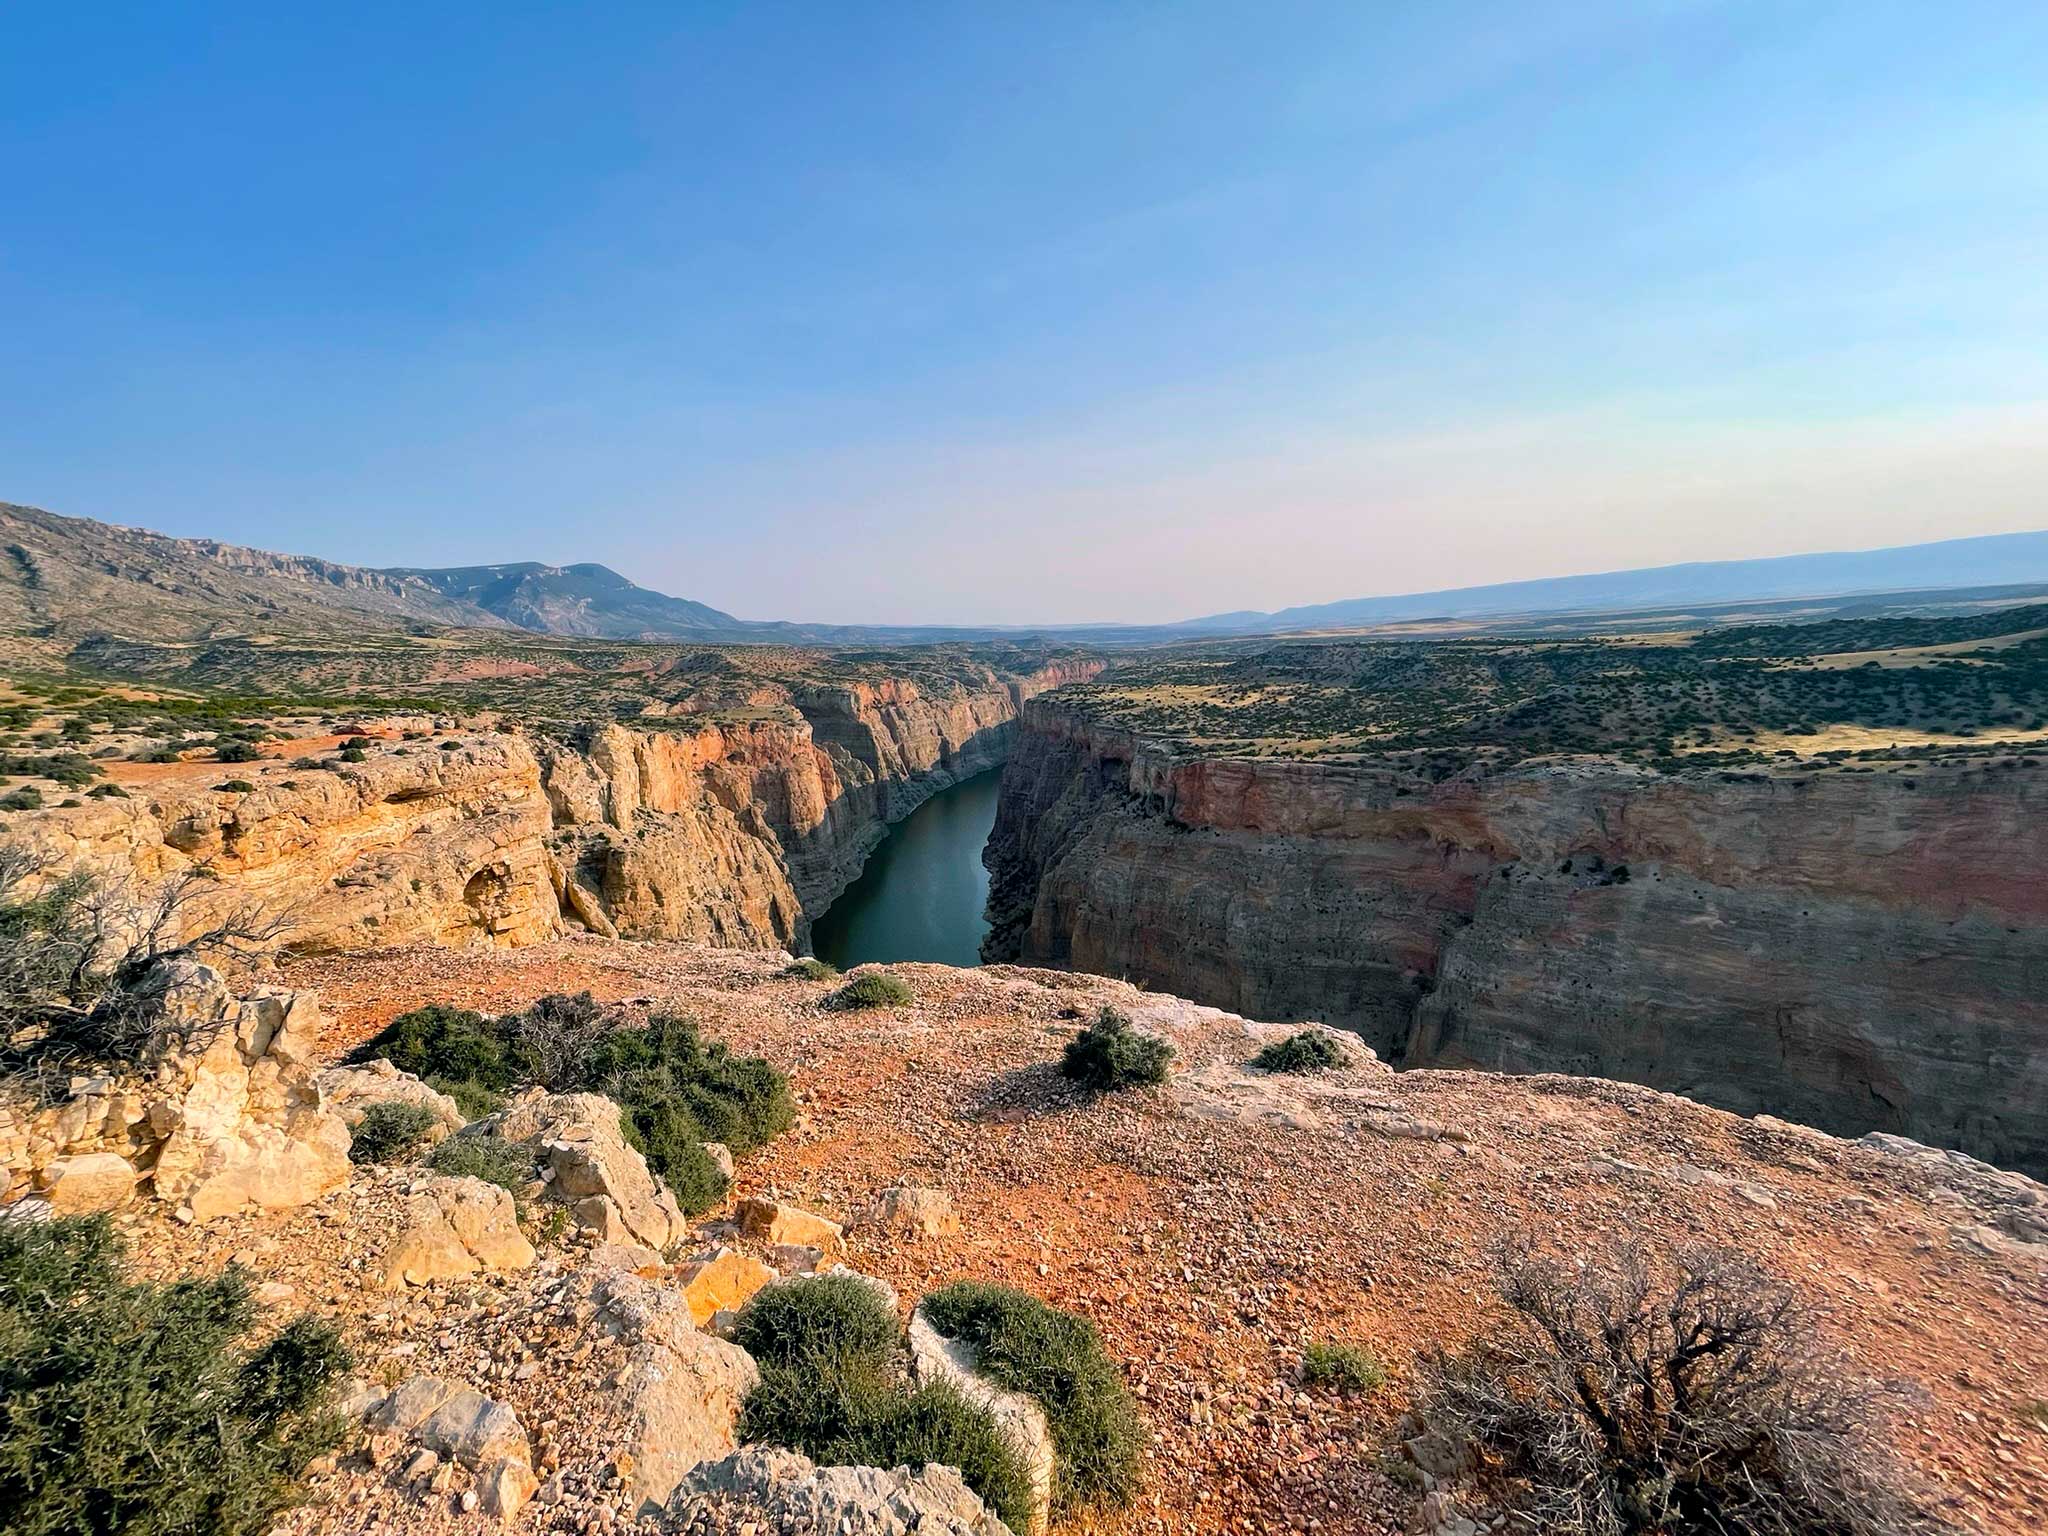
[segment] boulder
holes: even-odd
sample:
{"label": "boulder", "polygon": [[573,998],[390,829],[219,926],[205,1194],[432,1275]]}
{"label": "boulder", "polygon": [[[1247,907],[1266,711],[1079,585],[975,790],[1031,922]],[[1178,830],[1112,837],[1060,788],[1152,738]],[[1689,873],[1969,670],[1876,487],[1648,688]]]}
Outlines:
{"label": "boulder", "polygon": [[355,1393],[355,1403],[366,1404],[365,1425],[370,1430],[373,1459],[381,1446],[395,1445],[398,1436],[409,1436],[424,1449],[411,1465],[428,1473],[443,1460],[457,1463],[475,1473],[482,1509],[509,1522],[537,1490],[528,1438],[514,1410],[444,1377],[413,1377],[387,1395],[368,1391]]}
{"label": "boulder", "polygon": [[[38,1111],[0,1111],[0,1188],[10,1198],[69,1182],[76,1209],[105,1209],[121,1185],[147,1180],[154,1195],[204,1221],[230,1213],[291,1208],[319,1198],[348,1182],[349,1128],[324,1102],[310,1059],[311,1043],[324,1023],[313,993],[265,990],[237,1000],[214,969],[183,958],[157,962],[132,991],[133,1005],[147,1011],[158,1042],[143,1074],[74,1079],[68,1100]],[[127,1163],[125,1180],[109,1159]]]}
{"label": "boulder", "polygon": [[961,1227],[949,1195],[942,1190],[911,1186],[897,1186],[882,1191],[870,1211],[870,1220],[879,1227],[900,1237],[917,1238],[936,1238],[959,1235]]}
{"label": "boulder", "polygon": [[1031,1533],[1043,1533],[1048,1523],[1055,1468],[1055,1448],[1046,1414],[1035,1398],[1004,1388],[980,1373],[971,1348],[941,1334],[921,1307],[912,1314],[908,1335],[912,1378],[922,1385],[942,1382],[954,1386],[969,1400],[984,1407],[1021,1455],[1032,1489]]}
{"label": "boulder", "polygon": [[729,1248],[721,1248],[677,1268],[681,1294],[697,1327],[705,1326],[718,1311],[737,1309],[763,1287],[779,1278],[776,1270],[759,1260]]}
{"label": "boulder", "polygon": [[625,1419],[625,1440],[631,1463],[624,1474],[628,1490],[641,1508],[664,1506],[679,1483],[702,1462],[727,1455],[735,1448],[742,1403],[759,1378],[753,1358],[734,1344],[699,1331],[690,1306],[676,1291],[626,1271],[592,1276],[586,1271],[596,1330],[626,1346],[627,1354],[610,1379]]}
{"label": "boulder", "polygon": [[709,1141],[702,1144],[706,1153],[729,1181],[736,1175],[736,1162],[733,1154],[728,1146],[721,1142]]}
{"label": "boulder", "polygon": [[437,1124],[429,1134],[435,1143],[463,1127],[467,1121],[453,1099],[381,1058],[361,1065],[332,1067],[318,1073],[316,1079],[326,1105],[354,1131],[372,1104],[399,1103],[421,1106],[434,1114]]}
{"label": "boulder", "polygon": [[688,1224],[670,1191],[655,1178],[643,1158],[623,1137],[619,1105],[599,1094],[540,1095],[514,1105],[489,1122],[493,1134],[509,1141],[532,1143],[547,1172],[548,1196],[567,1204],[580,1225],[592,1230],[602,1243],[637,1243],[656,1250],[668,1249],[688,1236]]}
{"label": "boulder", "polygon": [[679,1492],[682,1507],[699,1498],[711,1506],[737,1497],[767,1511],[773,1529],[794,1536],[952,1536],[1011,1536],[1008,1528],[967,1485],[957,1470],[932,1462],[919,1471],[846,1466],[820,1467],[797,1452],[755,1447],[698,1467]]}
{"label": "boulder", "polygon": [[740,1202],[737,1217],[743,1234],[770,1246],[787,1245],[816,1247],[828,1254],[837,1253],[844,1231],[838,1223],[791,1205],[769,1199],[756,1197]]}
{"label": "boulder", "polygon": [[408,1226],[387,1256],[383,1283],[388,1290],[465,1276],[483,1270],[520,1270],[532,1265],[537,1253],[518,1228],[515,1202],[507,1190],[472,1177],[435,1177],[425,1190],[412,1196],[408,1205]]}
{"label": "boulder", "polygon": [[42,1170],[40,1193],[54,1215],[63,1216],[114,1210],[127,1203],[136,1188],[139,1176],[127,1159],[111,1151],[56,1158]]}

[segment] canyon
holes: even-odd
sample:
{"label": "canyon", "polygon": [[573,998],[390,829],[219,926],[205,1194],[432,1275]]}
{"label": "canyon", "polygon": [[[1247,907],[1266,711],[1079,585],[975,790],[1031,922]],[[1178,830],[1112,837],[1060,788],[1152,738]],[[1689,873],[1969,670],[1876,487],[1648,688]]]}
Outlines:
{"label": "canyon", "polygon": [[991,930],[984,956],[1118,976],[1262,1019],[1316,1019],[1350,1029],[1399,1065],[1618,1077],[1745,1113],[1770,1112],[1839,1133],[1898,1132],[2036,1172],[2048,1166],[2048,952],[2048,777],[2012,761],[1932,761],[1904,775],[1819,773],[1809,764],[1761,772],[1671,777],[1615,760],[1474,767],[1438,783],[1388,764],[1211,756],[1102,723],[1045,698],[1029,705],[1008,763],[989,853]]}
{"label": "canyon", "polygon": [[400,717],[366,720],[351,757],[285,760],[308,743],[281,743],[265,759],[226,770],[210,761],[131,771],[125,792],[10,818],[9,830],[51,877],[91,869],[148,887],[199,874],[183,923],[198,926],[237,906],[284,917],[292,949],[311,954],[406,942],[517,947],[581,927],[608,937],[687,940],[741,948],[804,948],[810,920],[850,882],[885,831],[938,790],[1001,764],[1020,708],[1035,693],[1095,673],[1097,662],[1067,661],[1008,676],[995,673],[937,689],[903,678],[797,690],[790,708],[760,719],[711,721],[684,714],[647,723],[493,729]]}

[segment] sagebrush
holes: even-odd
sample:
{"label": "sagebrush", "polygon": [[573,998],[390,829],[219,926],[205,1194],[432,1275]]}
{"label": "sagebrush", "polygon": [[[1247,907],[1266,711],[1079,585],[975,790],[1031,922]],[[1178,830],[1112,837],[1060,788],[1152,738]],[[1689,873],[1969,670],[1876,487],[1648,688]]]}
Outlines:
{"label": "sagebrush", "polygon": [[259,1347],[242,1342],[257,1318],[249,1278],[235,1267],[220,1276],[169,1283],[129,1283],[122,1274],[122,1248],[106,1216],[43,1221],[0,1221],[0,1523],[11,1536],[181,1536],[196,1532],[258,1536],[299,1496],[299,1476],[308,1461],[340,1444],[342,1423],[324,1408],[330,1386],[350,1362],[331,1325],[307,1317],[289,1322]]}
{"label": "sagebrush", "polygon": [[1089,1321],[1052,1307],[1025,1292],[994,1284],[960,1281],[925,1296],[920,1306],[941,1334],[966,1342],[974,1353],[981,1371],[1002,1385],[1034,1397],[1044,1409],[1056,1449],[1054,1507],[1067,1512],[1088,1504],[1127,1506],[1138,1493],[1146,1431],[1132,1395]]}
{"label": "sagebrush", "polygon": [[1167,1041],[1135,1030],[1129,1017],[1116,1009],[1104,1005],[1095,1021],[1078,1033],[1066,1046],[1061,1066],[1062,1074],[1100,1092],[1164,1082],[1175,1050]]}
{"label": "sagebrush", "polygon": [[1023,1458],[986,1410],[944,1383],[913,1388],[902,1379],[901,1337],[893,1307],[873,1286],[851,1276],[828,1275],[785,1281],[759,1291],[741,1311],[734,1338],[760,1363],[760,1379],[745,1399],[738,1435],[743,1443],[768,1443],[799,1451],[820,1463],[920,1468],[929,1463],[951,1466],[1014,1532],[1029,1528],[1033,1493]]}
{"label": "sagebrush", "polygon": [[1948,1529],[1887,1447],[1878,1422],[1891,1389],[1871,1382],[1821,1342],[1805,1304],[1746,1256],[1726,1249],[1688,1249],[1655,1266],[1639,1245],[1565,1261],[1522,1248],[1503,1255],[1500,1284],[1512,1321],[1461,1354],[1422,1360],[1418,1406],[1429,1426],[1473,1448],[1499,1481],[1498,1497],[1543,1530],[1579,1536],[1925,1536]]}
{"label": "sagebrush", "polygon": [[359,1061],[381,1057],[455,1096],[466,1114],[487,1110],[515,1088],[532,1083],[556,1093],[596,1091],[621,1105],[621,1131],[671,1189],[686,1214],[697,1215],[722,1199],[729,1181],[703,1144],[720,1141],[737,1155],[754,1150],[785,1130],[794,1120],[794,1104],[786,1077],[761,1058],[733,1055],[722,1042],[705,1042],[693,1020],[658,1014],[641,1027],[620,1023],[588,994],[545,996],[526,1010],[494,1018],[437,1003],[402,1015],[354,1054]]}
{"label": "sagebrush", "polygon": [[1319,1031],[1303,1030],[1262,1048],[1252,1059],[1252,1066],[1264,1071],[1303,1074],[1333,1069],[1344,1065],[1344,1052],[1329,1036]]}

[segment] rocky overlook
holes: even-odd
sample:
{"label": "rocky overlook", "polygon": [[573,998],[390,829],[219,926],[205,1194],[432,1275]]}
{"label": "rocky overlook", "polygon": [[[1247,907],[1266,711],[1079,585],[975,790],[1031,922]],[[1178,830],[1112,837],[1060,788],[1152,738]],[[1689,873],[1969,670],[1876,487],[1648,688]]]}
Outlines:
{"label": "rocky overlook", "polygon": [[[660,1530],[886,1530],[875,1511],[894,1508],[909,1529],[994,1531],[977,1500],[930,1471],[921,1483],[734,1447],[734,1418],[754,1365],[720,1336],[712,1311],[805,1268],[845,1266],[887,1284],[899,1313],[952,1279],[1005,1281],[1092,1321],[1136,1398],[1148,1432],[1142,1495],[1130,1510],[1062,1528],[1142,1531],[1486,1529],[1483,1495],[1403,1425],[1415,1360],[1488,1326],[1488,1251],[1513,1229],[1568,1244],[1734,1242],[1821,1304],[1829,1340],[1853,1341],[1865,1368],[1911,1381],[1917,1406],[1886,1430],[1968,1529],[2018,1533],[2048,1518],[2048,1458],[2033,1420],[2048,1342],[2043,1190],[2026,1180],[1893,1139],[1840,1140],[1768,1117],[1748,1120],[1651,1090],[1576,1078],[1390,1071],[1357,1051],[1340,1070],[1298,1079],[1249,1068],[1250,1054],[1287,1031],[1101,979],[1022,969],[899,968],[913,1001],[849,1014],[821,1008],[830,984],[789,977],[786,956],[579,938],[511,950],[394,949],[308,959],[283,969],[294,1082],[319,1095],[306,1135],[385,1091],[329,1064],[425,997],[494,1011],[583,987],[634,1015],[682,1008],[722,1039],[790,1066],[800,1118],[792,1132],[740,1161],[729,1197],[696,1220],[638,1213],[623,1147],[600,1175],[565,1121],[540,1134],[561,1192],[533,1194],[527,1215],[418,1167],[325,1161],[326,1176],[273,1202],[193,1205],[183,1185],[143,1182],[74,1184],[62,1161],[104,1154],[104,1129],[10,1162],[17,1197],[114,1208],[146,1273],[167,1276],[245,1267],[273,1312],[309,1308],[337,1323],[363,1372],[344,1402],[358,1428],[310,1474],[311,1503],[287,1517],[287,1531]],[[1175,1070],[1162,1090],[1097,1097],[1059,1078],[1053,1064],[1070,1019],[1106,1002],[1176,1048]],[[1303,1380],[1304,1350],[1326,1338],[1365,1341],[1388,1377],[1378,1390],[1348,1394]],[[600,1187],[619,1198],[607,1217],[670,1227],[669,1257],[585,1224],[542,1219],[565,1194]]]}

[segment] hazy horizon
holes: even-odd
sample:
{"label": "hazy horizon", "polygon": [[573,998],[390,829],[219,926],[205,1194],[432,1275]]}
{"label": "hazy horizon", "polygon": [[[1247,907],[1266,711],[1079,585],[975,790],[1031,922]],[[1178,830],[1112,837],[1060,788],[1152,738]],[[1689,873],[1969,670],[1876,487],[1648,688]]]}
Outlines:
{"label": "hazy horizon", "polygon": [[150,7],[48,8],[0,21],[0,166],[13,196],[0,244],[0,305],[18,362],[0,386],[0,496],[69,514],[377,566],[589,561],[748,619],[943,624],[1132,623],[1685,562],[1873,548],[2043,527],[2048,461],[2048,10],[1673,3],[1010,9],[858,15],[836,8],[673,9],[367,5],[330,17],[223,6],[198,19]]}

